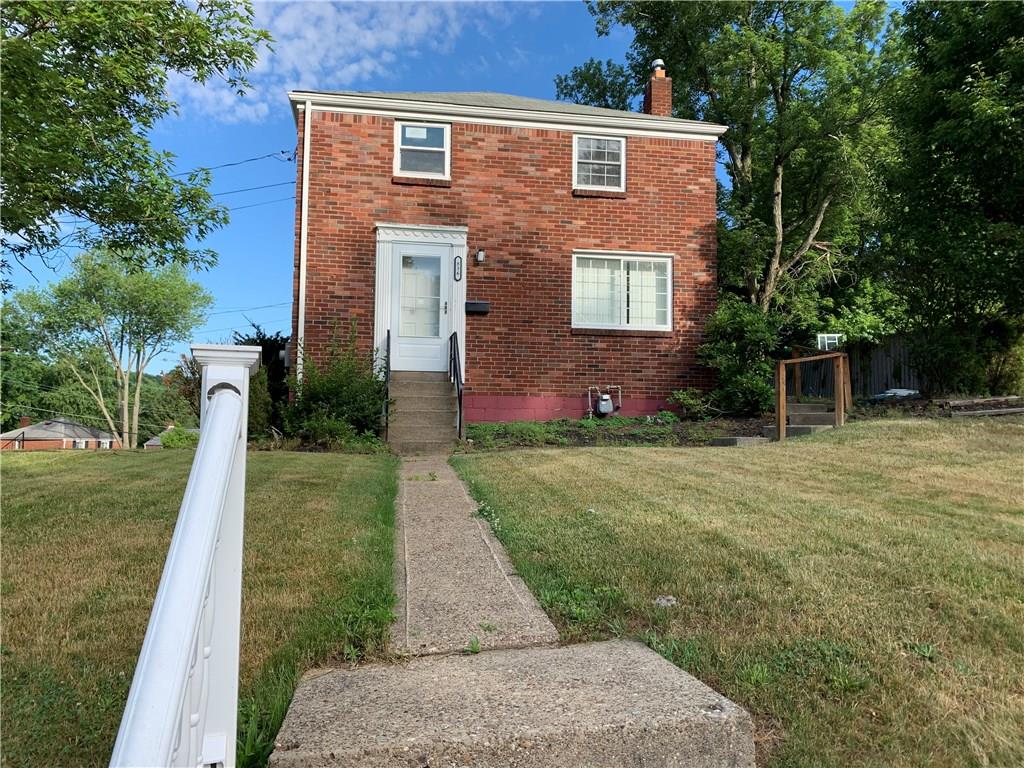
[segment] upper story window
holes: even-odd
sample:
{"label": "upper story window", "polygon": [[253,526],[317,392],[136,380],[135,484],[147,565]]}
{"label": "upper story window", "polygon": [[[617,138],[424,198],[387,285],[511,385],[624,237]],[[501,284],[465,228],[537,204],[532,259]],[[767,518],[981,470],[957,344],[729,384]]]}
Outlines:
{"label": "upper story window", "polygon": [[395,121],[395,134],[394,175],[423,178],[450,179],[451,153],[451,125],[443,124]]}
{"label": "upper story window", "polygon": [[579,135],[574,135],[573,185],[575,189],[586,189],[625,192],[625,171],[626,144],[625,138]]}
{"label": "upper story window", "polygon": [[578,328],[601,328],[631,330],[672,330],[672,257],[667,255],[597,252],[575,252],[573,258],[572,313],[572,326]]}

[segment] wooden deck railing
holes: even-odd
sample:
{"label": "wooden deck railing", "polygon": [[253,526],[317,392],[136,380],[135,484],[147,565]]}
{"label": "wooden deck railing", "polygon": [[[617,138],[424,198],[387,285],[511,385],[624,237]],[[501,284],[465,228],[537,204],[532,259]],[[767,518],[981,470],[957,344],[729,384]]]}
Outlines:
{"label": "wooden deck railing", "polygon": [[801,389],[800,366],[805,363],[832,359],[833,363],[834,399],[834,425],[838,427],[845,424],[846,414],[852,404],[852,392],[848,356],[846,352],[825,352],[779,360],[776,367],[776,405],[775,409],[777,438],[780,442],[786,438],[787,414],[787,393],[786,370],[787,366],[794,366],[794,388],[797,400],[799,401]]}

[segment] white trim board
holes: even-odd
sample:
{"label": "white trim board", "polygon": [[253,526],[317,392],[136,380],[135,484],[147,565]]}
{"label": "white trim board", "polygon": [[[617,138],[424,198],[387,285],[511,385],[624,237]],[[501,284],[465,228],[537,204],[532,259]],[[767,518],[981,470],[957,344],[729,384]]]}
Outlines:
{"label": "white trim board", "polygon": [[583,114],[525,109],[449,104],[362,94],[332,94],[293,90],[288,95],[294,110],[304,103],[310,103],[313,110],[354,114],[377,115],[414,121],[455,122],[604,134],[615,136],[627,135],[714,142],[727,130],[727,126],[672,118],[634,117],[629,113],[619,115]]}

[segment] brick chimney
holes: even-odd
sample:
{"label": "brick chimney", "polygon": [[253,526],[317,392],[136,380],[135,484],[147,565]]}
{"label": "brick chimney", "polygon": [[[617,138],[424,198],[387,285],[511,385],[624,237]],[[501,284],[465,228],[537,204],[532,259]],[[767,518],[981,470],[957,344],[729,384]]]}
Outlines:
{"label": "brick chimney", "polygon": [[32,417],[28,416],[21,416],[19,420],[19,428],[26,428],[32,425],[33,421],[32,422]]}
{"label": "brick chimney", "polygon": [[643,112],[648,114],[667,117],[671,117],[673,113],[672,94],[672,79],[667,77],[663,60],[657,58],[652,65],[652,72],[646,88],[643,106]]}

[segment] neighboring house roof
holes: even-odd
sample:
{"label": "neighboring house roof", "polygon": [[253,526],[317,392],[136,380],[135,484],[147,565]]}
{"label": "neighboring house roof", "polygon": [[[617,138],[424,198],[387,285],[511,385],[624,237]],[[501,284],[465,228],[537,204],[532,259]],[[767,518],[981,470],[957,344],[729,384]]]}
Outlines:
{"label": "neighboring house roof", "polygon": [[715,138],[725,132],[727,127],[711,123],[643,113],[596,107],[563,101],[541,99],[491,92],[385,92],[363,91],[316,91],[293,91],[288,95],[295,110],[307,99],[319,106],[335,105],[370,112],[390,112],[403,109],[429,114],[432,110],[450,117],[502,117],[526,119],[530,115],[545,122],[544,115],[552,122],[559,120],[586,125],[611,127],[628,124],[645,129],[698,134],[703,137]]}
{"label": "neighboring house roof", "polygon": [[87,439],[100,440],[115,440],[114,436],[108,432],[95,428],[86,426],[74,421],[58,417],[56,419],[39,422],[25,427],[16,428],[0,434],[0,440],[24,439],[29,440]]}

